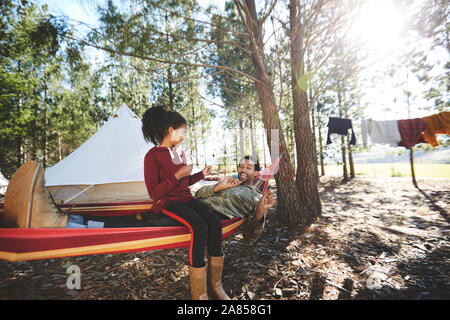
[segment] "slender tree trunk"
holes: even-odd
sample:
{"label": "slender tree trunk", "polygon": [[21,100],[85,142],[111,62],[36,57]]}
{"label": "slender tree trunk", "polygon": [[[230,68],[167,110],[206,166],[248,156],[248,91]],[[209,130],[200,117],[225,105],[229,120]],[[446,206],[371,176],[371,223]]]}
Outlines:
{"label": "slender tree trunk", "polygon": [[410,152],[410,159],[411,175],[413,184],[417,189],[418,187],[418,185],[416,179],[414,165],[414,158],[413,153],[414,155],[413,147],[411,147]]}
{"label": "slender tree trunk", "polygon": [[[412,182],[415,187],[418,188],[418,186],[415,175],[414,162],[414,155],[413,147],[411,147],[410,152],[410,162],[411,172]],[[411,117],[410,108],[410,103],[409,96],[410,98],[409,87],[409,73],[407,70],[406,77],[406,96],[408,111],[408,119],[412,118]]]}
{"label": "slender tree trunk", "polygon": [[58,158],[60,162],[62,159],[62,150],[61,141],[61,137],[58,131],[58,157],[60,158]]}
{"label": "slender tree trunk", "polygon": [[320,117],[320,113],[318,113],[318,120],[319,126],[318,130],[319,136],[319,152],[320,162],[321,172],[321,176],[325,176],[324,161],[323,145],[322,130],[321,121]]}
{"label": "slender tree trunk", "polygon": [[169,110],[173,111],[174,109],[174,102],[173,89],[173,85],[172,70],[170,65],[169,64],[168,71],[168,79],[167,77],[168,85],[169,104]]}
{"label": "slender tree trunk", "polygon": [[[273,154],[274,151],[282,152],[287,151],[287,147],[281,126],[280,119],[276,107],[273,85],[269,77],[264,49],[262,29],[262,25],[258,19],[254,0],[245,0],[244,9],[246,18],[242,17],[243,21],[247,25],[251,47],[251,55],[254,68],[254,76],[260,81],[255,81],[261,107],[264,127],[267,131],[267,144],[271,150],[271,161],[275,160],[276,154]],[[278,211],[280,219],[293,226],[300,223],[306,227],[310,213],[306,201],[300,200],[299,191],[294,180],[294,173],[289,157],[281,157],[279,164],[279,173],[275,175],[277,190]],[[280,150],[272,150],[272,144],[277,147]],[[235,0],[239,9],[242,4]]]}
{"label": "slender tree trunk", "polygon": [[266,155],[266,141],[264,135],[264,129],[263,131],[263,136],[262,134],[263,142],[262,140],[263,148],[263,152],[264,164],[265,168],[267,166]]}
{"label": "slender tree trunk", "polygon": [[[350,178],[354,178],[355,176],[355,171],[353,157],[352,150],[352,146],[350,143],[350,138],[348,134],[346,138],[347,140],[348,155],[350,174]],[[346,110],[346,118],[348,118],[348,115]]]}
{"label": "slender tree trunk", "polygon": [[[353,158],[352,151],[352,147],[350,143],[350,138],[348,134],[347,137],[347,144],[348,152],[349,164],[350,174],[350,178],[354,178],[355,176],[355,171]],[[343,100],[344,114],[345,118],[349,118],[348,109],[346,102],[345,94],[345,90],[343,93]]]}
{"label": "slender tree trunk", "polygon": [[235,131],[234,137],[235,147],[235,160],[236,168],[238,168],[239,164],[238,162],[240,159],[238,151],[238,146],[239,142],[238,139],[238,135]]}
{"label": "slender tree trunk", "polygon": [[[314,106],[312,106],[311,111],[312,126],[313,132],[312,131],[313,136],[314,146],[314,158],[316,162],[316,167],[317,171],[319,170],[318,169],[317,162],[318,164],[317,157],[317,148],[316,137],[315,118],[314,112],[315,110]],[[316,177],[317,177],[317,184],[319,181],[319,177],[318,171]]]}
{"label": "slender tree trunk", "polygon": [[[24,163],[23,154],[23,141],[22,136],[18,136],[16,140],[16,157],[17,161],[16,163],[18,168]],[[20,90],[18,93],[18,109],[22,109],[23,107],[22,93]],[[18,61],[18,72],[20,75],[21,69],[21,61]]]}
{"label": "slender tree trunk", "polygon": [[[348,181],[348,174],[346,156],[346,144],[344,136],[341,136],[341,148],[343,167],[343,179],[344,181]],[[343,119],[342,104],[341,89],[339,83],[338,85],[338,95],[339,113],[339,117]]]}
{"label": "slender tree trunk", "polygon": [[290,161],[292,161],[294,170],[294,174],[296,174],[297,167],[296,156],[296,150],[295,145],[294,132],[293,123],[291,123],[290,130],[289,129],[290,141],[289,147],[290,155]]}
{"label": "slender tree trunk", "polygon": [[239,119],[239,150],[240,154],[239,156],[240,158],[244,156],[245,154],[244,133],[243,135],[243,121],[241,117]]}
{"label": "slender tree trunk", "polygon": [[202,124],[201,129],[202,129],[201,133],[202,137],[203,150],[204,160],[204,165],[207,166],[207,157],[206,150],[205,137],[204,135],[206,130],[205,129],[205,124],[203,120],[202,119]]}
{"label": "slender tree trunk", "polygon": [[195,122],[196,121],[195,114],[195,106],[192,106],[192,110],[193,134],[193,143],[195,158],[195,163],[198,167],[199,164],[198,157],[198,145],[197,132]]}
{"label": "slender tree trunk", "polygon": [[250,126],[250,130],[251,145],[252,155],[253,157],[257,157],[256,150],[255,135],[253,127],[253,120],[251,114],[249,118]]}
{"label": "slender tree trunk", "polygon": [[[172,66],[169,64],[167,68],[167,78],[168,86],[169,104],[169,108],[172,112],[174,109],[174,102],[173,85]],[[168,47],[169,45],[169,37],[168,22],[168,18],[167,11],[165,15],[165,19],[166,41]]]}
{"label": "slender tree trunk", "polygon": [[226,142],[225,140],[224,147],[224,177],[226,177],[227,173],[227,149]]}
{"label": "slender tree trunk", "polygon": [[350,138],[351,137],[347,136],[347,140],[348,154],[349,162],[350,174],[350,178],[354,178],[355,176],[355,172],[353,158],[352,151],[352,147],[350,143]]}
{"label": "slender tree trunk", "polygon": [[[44,130],[43,135],[44,142],[43,145],[43,168],[45,169],[47,168],[48,158],[48,139],[47,135],[46,130]],[[45,127],[48,128],[49,125],[48,120],[48,111],[46,106],[45,109],[46,107],[44,114],[45,120],[44,118],[45,123]]]}
{"label": "slender tree trunk", "polygon": [[315,156],[315,149],[313,136],[310,123],[310,108],[306,88],[302,87],[304,80],[305,71],[304,66],[304,27],[301,23],[299,2],[296,0],[291,0],[289,4],[290,30],[289,29],[290,45],[291,71],[291,80],[293,104],[294,132],[296,145],[297,163],[296,182],[299,193],[302,209],[310,222],[321,214],[321,204],[317,186],[318,178],[317,162]]}
{"label": "slender tree trunk", "polygon": [[341,136],[341,150],[343,166],[343,179],[344,181],[348,181],[348,174],[346,156],[346,151],[345,140],[344,136]]}
{"label": "slender tree trunk", "polygon": [[47,102],[48,98],[47,93],[47,82],[45,79],[44,85],[45,89],[44,90],[44,109],[45,107],[44,116],[44,120],[45,128],[46,128],[43,132],[43,140],[44,138],[43,145],[43,168],[46,169],[47,167],[47,156],[48,158],[47,145],[48,141],[47,136],[47,129],[49,125],[48,120],[48,113]]}

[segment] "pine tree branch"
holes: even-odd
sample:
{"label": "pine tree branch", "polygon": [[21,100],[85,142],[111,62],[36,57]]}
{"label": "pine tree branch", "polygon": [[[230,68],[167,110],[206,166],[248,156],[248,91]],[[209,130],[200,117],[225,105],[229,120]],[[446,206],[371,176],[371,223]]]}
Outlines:
{"label": "pine tree branch", "polygon": [[268,17],[269,17],[273,10],[277,2],[277,0],[272,0],[272,1],[271,5],[269,9],[263,16],[259,21],[259,24],[262,25],[263,25]]}
{"label": "pine tree branch", "polygon": [[144,56],[138,54],[127,52],[115,50],[94,44],[82,39],[78,39],[68,35],[63,36],[67,38],[80,43],[109,53],[115,55],[127,56],[152,61],[173,65],[182,65],[194,67],[214,68],[217,69],[230,71],[234,73],[238,74],[255,82],[264,83],[258,79],[241,71],[226,66],[218,65],[214,65],[198,63],[185,62],[179,61],[174,61],[166,59]]}

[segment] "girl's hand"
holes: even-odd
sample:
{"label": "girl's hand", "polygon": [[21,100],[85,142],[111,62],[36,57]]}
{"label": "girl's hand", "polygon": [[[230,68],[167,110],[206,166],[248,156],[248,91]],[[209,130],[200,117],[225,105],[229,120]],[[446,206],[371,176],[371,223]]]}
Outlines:
{"label": "girl's hand", "polygon": [[184,177],[192,175],[191,174],[191,172],[193,168],[193,165],[186,165],[179,169],[175,174],[175,178],[178,180],[179,180]]}
{"label": "girl's hand", "polygon": [[206,166],[202,171],[204,176],[206,177],[206,176],[211,174],[211,166]]}

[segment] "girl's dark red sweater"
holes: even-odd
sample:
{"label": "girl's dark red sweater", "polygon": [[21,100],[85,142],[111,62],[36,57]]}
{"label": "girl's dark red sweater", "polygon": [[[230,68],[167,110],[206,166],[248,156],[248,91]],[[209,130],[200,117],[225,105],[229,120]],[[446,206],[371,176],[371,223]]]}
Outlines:
{"label": "girl's dark red sweater", "polygon": [[192,199],[192,194],[188,187],[204,178],[202,171],[188,177],[184,177],[179,180],[175,179],[175,173],[182,167],[186,165],[186,157],[183,152],[180,159],[175,151],[172,152],[174,159],[167,147],[152,147],[147,153],[144,159],[144,176],[147,189],[149,195],[154,202],[151,211],[157,214],[166,207],[170,202],[186,202]]}

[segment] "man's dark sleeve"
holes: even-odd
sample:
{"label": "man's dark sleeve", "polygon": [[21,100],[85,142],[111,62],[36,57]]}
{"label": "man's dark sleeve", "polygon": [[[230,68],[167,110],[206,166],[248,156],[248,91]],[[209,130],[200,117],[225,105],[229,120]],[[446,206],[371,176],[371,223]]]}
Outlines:
{"label": "man's dark sleeve", "polygon": [[267,209],[264,213],[263,218],[257,222],[256,217],[256,210],[260,200],[262,196],[258,192],[258,196],[254,198],[253,209],[247,217],[243,225],[242,229],[243,239],[244,243],[250,244],[257,240],[264,228],[266,219]]}

